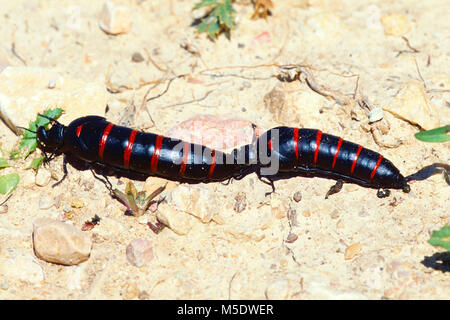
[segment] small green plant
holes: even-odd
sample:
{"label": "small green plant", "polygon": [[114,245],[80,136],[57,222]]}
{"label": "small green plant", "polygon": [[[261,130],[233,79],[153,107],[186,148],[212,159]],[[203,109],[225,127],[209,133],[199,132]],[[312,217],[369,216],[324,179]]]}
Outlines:
{"label": "small green plant", "polygon": [[214,41],[221,32],[230,32],[230,30],[234,28],[233,15],[235,11],[232,7],[231,0],[202,0],[195,5],[193,9],[198,9],[203,7],[207,7],[211,10],[202,18],[200,23],[196,25],[198,32],[206,32],[211,39]]}
{"label": "small green plant", "polygon": [[[129,180],[125,188],[125,194],[116,188],[112,192],[115,197],[127,207],[126,213],[130,214],[136,217],[143,215],[145,213],[152,203],[154,198],[164,191],[166,185],[159,187],[148,196],[146,197],[145,191],[138,192],[136,188],[132,182]],[[154,224],[149,221],[147,224],[153,232],[157,234],[164,229],[165,225],[158,221]]]}
{"label": "small green plant", "polygon": [[4,158],[0,158],[0,169],[3,168],[9,167],[11,166],[8,161],[8,160]]}
{"label": "small green plant", "polygon": [[[15,160],[28,157],[32,153],[36,150],[38,143],[36,133],[38,127],[43,126],[48,127],[50,120],[46,118],[42,117],[38,115],[35,121],[30,121],[28,130],[23,130],[23,136],[19,144],[18,149],[10,153],[10,159]],[[59,118],[63,112],[63,109],[59,108],[48,110],[43,114],[46,116],[55,119]],[[43,157],[39,157],[31,161],[31,163],[26,169],[32,169],[37,170],[43,161]]]}
{"label": "small green plant", "polygon": [[431,237],[428,241],[431,245],[435,246],[439,246],[444,248],[448,251],[450,251],[450,225],[446,225],[439,230],[433,232]]}
{"label": "small green plant", "polygon": [[[415,137],[419,140],[426,142],[445,142],[450,141],[450,125],[441,127],[430,130],[420,132],[415,134]],[[433,232],[431,237],[428,241],[431,245],[436,246],[440,246],[444,248],[448,251],[450,251],[450,226],[446,225],[439,230]],[[441,169],[448,184],[448,172],[445,166],[439,169]]]}
{"label": "small green plant", "polygon": [[8,195],[9,194],[15,189],[19,181],[19,175],[16,173],[11,173],[11,174],[0,176],[0,194]]}
{"label": "small green plant", "polygon": [[117,189],[114,189],[113,192],[114,196],[118,198],[127,208],[127,212],[134,216],[140,216],[144,214],[149,207],[153,199],[161,193],[165,188],[165,186],[157,188],[153,193],[146,197],[145,191],[138,192],[136,188],[132,182],[128,181],[124,193]]}
{"label": "small green plant", "polygon": [[[43,126],[47,127],[50,122],[48,119],[38,116],[36,121],[30,121],[29,128],[23,131],[23,136],[16,151],[9,152],[9,159],[0,157],[0,169],[7,167],[11,167],[9,160],[18,160],[26,157],[36,150],[38,143],[36,133],[38,127]],[[16,173],[11,173],[9,174],[0,176],[0,194],[4,195],[4,198],[0,200],[2,204],[8,199],[11,194],[16,188],[19,182],[19,175]],[[63,110],[59,108],[48,111],[43,114],[49,117],[56,119],[62,114]],[[36,171],[43,162],[43,157],[39,157],[31,161],[31,163],[26,169],[34,168]]]}
{"label": "small green plant", "polygon": [[450,141],[450,125],[445,126],[441,127],[435,129],[419,132],[415,134],[415,137],[419,140],[426,142],[443,142]]}

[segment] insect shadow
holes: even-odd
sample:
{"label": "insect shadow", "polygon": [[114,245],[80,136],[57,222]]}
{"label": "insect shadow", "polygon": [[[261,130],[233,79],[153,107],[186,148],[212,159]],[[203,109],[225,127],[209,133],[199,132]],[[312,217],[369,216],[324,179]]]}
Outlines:
{"label": "insect shadow", "polygon": [[[338,173],[325,171],[315,168],[310,168],[306,169],[298,168],[298,172],[279,172],[274,176],[265,176],[257,173],[260,180],[272,187],[272,191],[267,193],[268,194],[276,192],[274,184],[275,181],[280,181],[290,179],[295,177],[312,178],[318,178],[332,179],[337,181],[328,191],[325,196],[325,200],[331,195],[337,193],[341,190],[344,183],[350,183],[359,185],[363,187],[380,190],[380,188],[367,184],[366,182],[358,179],[350,179],[347,177]],[[387,194],[377,195],[379,197],[385,197],[390,194],[389,190],[381,190],[388,193]],[[262,178],[266,179],[267,181],[263,180]]]}

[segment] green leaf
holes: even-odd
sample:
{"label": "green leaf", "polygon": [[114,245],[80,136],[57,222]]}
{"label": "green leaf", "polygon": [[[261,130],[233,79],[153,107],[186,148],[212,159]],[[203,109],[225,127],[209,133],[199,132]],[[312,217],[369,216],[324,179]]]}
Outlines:
{"label": "green leaf", "polygon": [[202,1],[196,4],[195,3],[194,9],[197,9],[203,7],[208,7],[213,5],[218,4],[219,0],[202,0]]}
{"label": "green leaf", "polygon": [[131,210],[131,208],[128,202],[128,199],[126,194],[117,189],[114,189],[113,192],[114,196],[118,198],[127,208],[129,210]]}
{"label": "green leaf", "polygon": [[[37,143],[36,134],[25,130],[23,133],[23,136],[18,149],[17,151],[11,153],[10,157],[13,159],[16,159],[21,157],[21,151],[26,150],[24,156],[25,157],[27,156],[35,150],[37,146]],[[30,130],[35,132],[37,129],[36,123],[34,122],[30,122],[29,129]]]}
{"label": "green leaf", "polygon": [[448,251],[450,251],[450,226],[446,225],[439,230],[433,232],[431,237],[428,241],[431,245],[436,246],[440,246],[444,248]]}
{"label": "green leaf", "polygon": [[0,176],[0,194],[9,194],[17,187],[19,180],[19,175],[16,173],[11,173],[11,174]]}
{"label": "green leaf", "polygon": [[228,29],[232,29],[234,25],[233,24],[233,19],[232,14],[234,11],[231,6],[231,4],[230,0],[225,0],[224,4],[218,8],[217,12],[219,19]]}
{"label": "green leaf", "polygon": [[204,0],[195,5],[194,9],[208,6],[212,8],[211,12],[206,15],[196,27],[199,33],[206,32],[211,39],[216,39],[218,34],[222,31],[228,31],[234,27],[233,20],[233,15],[234,11],[231,4],[231,0],[214,0],[216,1],[208,0]]}
{"label": "green leaf", "polygon": [[[31,121],[28,129],[31,131],[24,130],[22,138],[17,151],[11,152],[10,157],[12,159],[16,159],[20,158],[22,153],[25,152],[23,156],[26,157],[31,153],[34,152],[38,144],[37,138],[35,133],[38,127],[43,126],[47,128],[50,121],[46,118],[37,116],[36,121]],[[43,114],[51,118],[56,119],[62,114],[63,110],[64,109],[59,108],[48,110]]]}
{"label": "green leaf", "polygon": [[34,159],[26,169],[28,170],[29,169],[34,169],[36,171],[38,170],[44,159],[44,157],[39,157],[35,159]]}
{"label": "green leaf", "polygon": [[145,201],[144,205],[143,210],[146,211],[150,205],[151,201],[162,192],[163,192],[167,184],[167,182],[165,186],[160,187],[150,194],[145,200]]}
{"label": "green leaf", "polygon": [[8,162],[8,160],[4,158],[0,158],[0,168],[10,167],[11,166]]}
{"label": "green leaf", "polygon": [[220,25],[217,17],[210,17],[202,20],[202,22],[198,25],[196,27],[199,32],[207,32],[209,37],[213,38],[211,39],[215,39],[217,38],[217,34],[220,30]]}
{"label": "green leaf", "polygon": [[426,131],[419,132],[415,134],[415,137],[419,140],[426,142],[443,142],[450,141],[450,125],[449,125]]}
{"label": "green leaf", "polygon": [[215,19],[214,23],[210,23],[208,26],[207,31],[209,37],[213,39],[216,39],[218,34],[219,33],[221,28],[218,19]]}

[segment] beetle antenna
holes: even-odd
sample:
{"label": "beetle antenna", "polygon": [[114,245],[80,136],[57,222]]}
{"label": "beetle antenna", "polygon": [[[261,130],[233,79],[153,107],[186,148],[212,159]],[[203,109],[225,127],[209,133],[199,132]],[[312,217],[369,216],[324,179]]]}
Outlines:
{"label": "beetle antenna", "polygon": [[57,120],[48,116],[42,114],[38,114],[38,116],[45,118],[58,124],[60,124]]}
{"label": "beetle antenna", "polygon": [[32,133],[36,134],[36,131],[33,131],[27,128],[19,126],[16,126],[17,128],[25,130]]}

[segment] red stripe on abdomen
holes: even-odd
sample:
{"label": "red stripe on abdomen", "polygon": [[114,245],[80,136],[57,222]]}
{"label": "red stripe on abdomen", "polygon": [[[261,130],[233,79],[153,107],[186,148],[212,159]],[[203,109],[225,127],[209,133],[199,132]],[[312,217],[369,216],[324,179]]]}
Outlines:
{"label": "red stripe on abdomen", "polygon": [[336,163],[340,148],[342,144],[343,140],[344,139],[340,138],[339,139],[336,149],[335,154],[333,159],[332,168],[334,168]]}
{"label": "red stripe on abdomen", "polygon": [[132,130],[128,139],[128,143],[126,149],[125,147],[124,156],[124,166],[128,168],[130,160],[132,149],[137,132],[138,131]]}
{"label": "red stripe on abdomen", "polygon": [[380,155],[376,164],[374,168],[371,173],[370,178],[372,180],[374,176],[375,175],[378,168],[383,158],[383,157],[384,156]]}
{"label": "red stripe on abdomen", "polygon": [[315,163],[316,165],[318,156],[319,148],[321,141],[322,132],[319,130],[317,130],[316,141],[316,145],[314,153],[314,165]]}
{"label": "red stripe on abdomen", "polygon": [[109,123],[104,130],[102,137],[99,143],[99,152],[98,150],[100,160],[103,160],[103,157],[104,151],[108,136],[114,124],[110,123]]}
{"label": "red stripe on abdomen", "polygon": [[163,136],[158,135],[156,138],[154,151],[151,160],[151,172],[156,172],[159,159],[161,146],[162,146]]}
{"label": "red stripe on abdomen", "polygon": [[298,128],[294,128],[293,133],[294,147],[297,161],[299,159],[299,155],[298,138],[299,138],[298,135],[299,131],[298,131],[299,129]]}
{"label": "red stripe on abdomen", "polygon": [[208,178],[211,178],[214,172],[215,167],[216,163],[216,155],[215,150],[212,150],[211,154],[212,156],[212,161],[211,165],[209,169]]}
{"label": "red stripe on abdomen", "polygon": [[82,127],[82,125],[79,125],[76,130],[76,136],[79,137],[81,133]]}
{"label": "red stripe on abdomen", "polygon": [[190,143],[186,142],[185,141],[183,151],[183,155],[182,162],[180,166],[180,170],[179,173],[180,177],[183,177],[186,169],[187,161],[190,151]]}
{"label": "red stripe on abdomen", "polygon": [[350,173],[353,174],[355,167],[361,151],[364,148],[361,146],[360,145],[356,153],[355,159],[353,161],[351,168]]}

